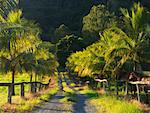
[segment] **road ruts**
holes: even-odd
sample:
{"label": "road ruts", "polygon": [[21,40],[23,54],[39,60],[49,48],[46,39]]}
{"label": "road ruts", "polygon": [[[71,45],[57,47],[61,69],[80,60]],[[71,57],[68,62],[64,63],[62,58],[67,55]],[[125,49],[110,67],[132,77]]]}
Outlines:
{"label": "road ruts", "polygon": [[64,97],[63,93],[59,92],[57,94],[52,97],[52,99],[51,99],[47,102],[46,102],[41,105],[36,106],[33,110],[34,111],[29,112],[32,113],[72,113],[73,111],[72,112],[73,109],[71,104],[67,103],[63,103],[59,102],[59,99],[64,98]]}
{"label": "road ruts", "polygon": [[59,102],[59,98],[60,99],[65,97],[64,93],[60,92],[59,92],[54,96],[53,97],[53,98],[41,105],[35,107],[30,113],[98,113],[98,112],[95,107],[88,102],[88,97],[86,95],[82,94],[81,94],[76,90],[74,88],[74,87],[69,86],[71,82],[68,78],[64,78],[66,83],[67,83],[68,87],[72,89],[74,91],[75,91],[76,95],[76,102],[72,104],[67,103],[63,103]]}

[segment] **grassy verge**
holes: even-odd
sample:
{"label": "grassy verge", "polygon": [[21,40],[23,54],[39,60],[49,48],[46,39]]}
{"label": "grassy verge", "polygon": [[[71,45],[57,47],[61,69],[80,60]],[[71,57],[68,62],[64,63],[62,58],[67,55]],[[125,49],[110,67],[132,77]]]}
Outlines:
{"label": "grassy verge", "polygon": [[43,102],[48,101],[51,97],[53,95],[58,91],[55,89],[49,89],[47,90],[46,90],[42,92],[40,92],[35,95],[30,95],[30,96],[28,95],[24,101],[24,99],[20,99],[19,97],[15,99],[14,103],[10,105],[11,104],[5,104],[2,106],[1,113],[5,112],[8,113],[21,113],[32,110],[34,106],[42,103]]}
{"label": "grassy verge", "polygon": [[[29,92],[30,86],[28,85],[25,86],[25,99],[22,99],[20,96],[20,87],[15,87],[16,94],[17,95],[13,96],[12,100],[12,104],[7,104],[7,87],[0,87],[0,113],[22,113],[33,109],[34,106],[42,103],[43,102],[47,101],[47,100],[52,97],[51,96],[55,94],[57,91],[58,90],[56,77],[51,77],[52,81],[50,85],[50,88],[46,90],[44,90],[35,94],[30,94]],[[16,76],[15,80],[16,80],[15,82],[29,81],[29,76],[28,76],[24,74],[22,75]],[[5,76],[4,78],[0,77],[0,82],[10,82],[11,78],[10,76]],[[49,79],[45,80],[45,81],[49,81],[47,80]]]}
{"label": "grassy verge", "polygon": [[111,96],[103,95],[101,96],[96,99],[92,99],[91,98],[90,103],[94,105],[99,112],[100,113],[104,112],[109,113],[143,113],[142,110],[139,109],[137,105],[132,104],[124,100],[119,100],[115,97]]}
{"label": "grassy verge", "polygon": [[118,99],[117,97],[108,95],[106,94],[101,95],[99,94],[95,91],[87,89],[81,91],[79,91],[83,94],[87,95],[89,98],[89,103],[93,105],[94,107],[95,105],[95,107],[99,113],[144,113],[139,107],[137,103],[133,103],[123,99]]}

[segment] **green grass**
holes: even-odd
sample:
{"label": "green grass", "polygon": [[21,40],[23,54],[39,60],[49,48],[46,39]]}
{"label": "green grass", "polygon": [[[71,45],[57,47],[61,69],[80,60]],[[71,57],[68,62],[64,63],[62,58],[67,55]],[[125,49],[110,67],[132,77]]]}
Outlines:
{"label": "green grass", "polygon": [[32,110],[34,106],[46,101],[48,101],[51,97],[53,95],[57,92],[57,89],[52,89],[50,90],[49,90],[43,94],[39,96],[27,101],[23,100],[19,105],[19,106],[16,107],[16,111],[19,111],[20,113],[25,111]]}
{"label": "green grass", "polygon": [[118,99],[117,97],[104,94],[102,95],[99,94],[95,91],[86,89],[86,90],[81,91],[82,94],[86,94],[89,98],[89,102],[93,105],[94,105],[98,112],[101,113],[142,113],[144,112],[140,109],[139,109],[138,105],[131,103],[123,99]]}
{"label": "green grass", "polygon": [[[4,86],[6,87],[3,86],[0,86],[0,100],[4,100],[2,101],[0,101],[0,106],[6,103],[7,103],[8,88],[9,87]],[[15,77],[15,83],[27,81],[27,82],[30,81],[30,76],[26,73],[22,73],[24,74],[17,74]],[[0,76],[0,83],[11,83],[11,73],[10,73],[3,75],[2,73]],[[20,86],[15,86],[15,92],[16,96],[19,96],[20,94],[20,90],[21,90]],[[29,88],[30,86],[29,85],[25,85],[25,92],[28,93],[29,92]],[[14,95],[13,99],[15,97]]]}
{"label": "green grass", "polygon": [[[7,104],[8,88],[6,87],[0,87],[0,113],[4,112],[2,111],[4,110],[12,113],[13,112],[17,113],[21,113],[25,111],[30,110],[36,105],[41,103],[42,102],[46,101],[53,95],[57,92],[58,88],[57,87],[57,83],[56,81],[58,80],[53,80],[54,82],[55,88],[51,88],[47,90],[43,91],[40,92],[34,95],[33,95],[29,93],[30,85],[25,85],[25,99],[21,99],[20,94],[20,86],[15,86],[15,93],[16,95],[12,97],[12,102],[13,104],[11,105]],[[30,77],[29,74],[25,73],[21,74],[17,74],[15,77],[15,83],[20,82],[24,82],[22,81],[28,82],[30,81]],[[1,73],[0,78],[0,82],[2,83],[6,82],[7,83],[11,82],[11,74],[9,73],[5,75],[2,75]],[[46,79],[41,81],[47,83],[48,81],[48,77],[46,77]],[[58,78],[53,78],[56,79]]]}
{"label": "green grass", "polygon": [[71,104],[75,102],[77,102],[78,98],[77,100],[77,95],[76,95],[74,91],[74,93],[66,92],[65,93],[65,97],[60,99],[59,98],[59,102],[66,103],[70,103]]}
{"label": "green grass", "polygon": [[71,88],[69,87],[74,87],[75,85],[76,84],[72,83],[68,86],[65,81],[63,77],[62,80],[63,78],[62,86],[63,84],[63,90],[65,91],[64,94],[64,98],[59,99],[59,102],[65,103],[69,103],[72,104],[77,101],[77,98],[76,95],[77,97],[76,92],[73,92],[75,91]]}
{"label": "green grass", "polygon": [[28,100],[20,99],[20,98],[18,99],[17,97],[15,101],[17,101],[17,104],[16,102],[13,104],[12,105],[6,104],[2,107],[4,108],[0,110],[0,113],[3,113],[4,111],[6,112],[7,110],[7,113],[23,113],[27,111],[29,111],[33,109],[35,105],[37,105],[41,104],[41,103],[49,100],[52,96],[53,95],[57,92],[57,88],[53,89],[49,89],[45,91],[40,94],[37,95],[39,96],[35,95],[37,96],[31,95],[34,96],[27,99]]}
{"label": "green grass", "polygon": [[139,109],[138,106],[135,105],[128,102],[124,100],[118,100],[116,97],[104,95],[102,95],[100,96],[95,99],[91,99],[90,102],[91,103],[94,105],[95,105],[96,108],[99,112],[100,113],[104,112],[109,113],[143,113],[142,110]]}
{"label": "green grass", "polygon": [[63,89],[66,93],[67,92],[73,93],[74,91],[70,88],[67,86],[66,82],[63,81],[62,83],[63,87]]}

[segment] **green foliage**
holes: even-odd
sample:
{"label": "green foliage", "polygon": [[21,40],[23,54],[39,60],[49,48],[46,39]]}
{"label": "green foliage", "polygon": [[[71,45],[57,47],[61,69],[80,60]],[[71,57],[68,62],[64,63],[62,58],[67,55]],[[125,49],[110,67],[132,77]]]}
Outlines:
{"label": "green foliage", "polygon": [[[28,18],[32,18],[32,19],[36,20],[36,22],[40,23],[40,26],[43,30],[42,40],[47,40],[49,41],[54,39],[53,35],[56,28],[62,24],[64,24],[68,26],[71,30],[71,31],[80,33],[82,28],[82,21],[83,17],[89,13],[89,11],[93,5],[103,4],[106,5],[107,9],[113,11],[120,16],[120,12],[119,11],[120,7],[124,7],[125,8],[130,9],[133,3],[139,1],[140,1],[143,6],[149,9],[150,9],[149,5],[150,3],[150,1],[148,0],[125,0],[74,0],[76,1],[72,0],[68,1],[60,0],[56,2],[56,0],[50,0],[52,1],[46,0],[44,2],[40,0],[32,1],[26,2],[28,1],[20,0],[20,6],[23,10],[24,11],[24,15]],[[0,1],[4,1],[6,0],[2,0]],[[51,35],[53,36],[49,36],[50,35]],[[12,0],[8,0],[10,1]],[[39,9],[40,7],[40,11]]]}
{"label": "green foliage", "polygon": [[57,45],[58,47],[58,52],[60,50],[61,51],[72,52],[77,51],[81,49],[83,45],[82,44],[82,38],[79,37],[74,35],[67,35],[60,40],[59,41]]}
{"label": "green foliage", "polygon": [[[134,7],[131,12],[132,12],[132,16],[128,18],[127,14],[123,17],[127,20],[123,22],[126,25],[130,24],[130,28],[126,27],[126,32],[125,32],[121,29],[116,27],[112,27],[103,31],[103,34],[99,37],[101,37],[99,41],[87,47],[85,50],[74,53],[68,58],[67,66],[72,70],[77,73],[81,76],[93,76],[93,78],[95,74],[100,74],[97,76],[108,75],[108,72],[112,72],[112,75],[116,75],[118,71],[126,66],[128,67],[132,67],[130,70],[133,70],[132,65],[134,64],[136,69],[136,66],[142,61],[143,57],[141,57],[141,53],[145,53],[145,49],[143,48],[148,48],[149,44],[147,40],[148,33],[147,32],[141,24],[137,25],[143,17],[141,13],[143,9],[139,4],[135,4]],[[123,11],[127,12],[127,9]],[[131,21],[136,21],[137,22],[133,22]],[[132,32],[130,30],[131,28]],[[132,35],[129,34],[133,33],[132,34]]]}
{"label": "green foliage", "polygon": [[[48,73],[51,74],[57,71],[58,63],[55,57],[51,52],[50,47],[51,49],[51,45],[47,43],[42,43],[42,42],[39,37],[39,35],[41,31],[37,24],[33,21],[26,20],[26,19],[22,17],[22,11],[19,9],[13,8],[8,10],[4,8],[4,11],[9,11],[7,12],[2,12],[0,15],[0,64],[0,68],[1,70],[6,72],[11,71],[12,73],[12,83],[14,83],[14,77],[16,73],[17,72],[25,70],[26,71],[31,73],[31,76],[34,71],[37,75],[43,75]],[[0,10],[3,10],[3,6]],[[3,14],[6,13],[5,15]]]}
{"label": "green foliage", "polygon": [[82,38],[79,37],[74,35],[66,35],[64,38],[60,39],[58,43],[56,44],[57,48],[56,52],[57,50],[57,56],[61,66],[64,67],[65,67],[65,63],[68,56],[73,52],[81,50],[84,46],[83,41],[82,43]]}
{"label": "green foliage", "polygon": [[19,0],[0,0],[0,15],[7,16],[7,15],[9,12],[10,11],[15,9],[19,6],[18,5]]}
{"label": "green foliage", "polygon": [[[131,46],[132,51],[133,55],[132,57],[134,62],[149,62],[149,58],[148,58],[144,56],[149,56],[150,51],[148,50],[150,49],[148,49],[150,45],[149,41],[150,37],[149,32],[149,20],[147,18],[149,14],[144,7],[139,4],[141,3],[134,3],[133,7],[132,7],[131,11],[129,11],[126,9],[121,9],[122,13],[124,16],[124,21],[125,25],[124,28],[126,33],[132,41],[133,44],[135,44]],[[131,40],[130,43],[131,45]],[[136,65],[135,66],[136,68]]]}
{"label": "green foliage", "polygon": [[[30,26],[25,26],[22,28],[23,27],[17,28],[12,28],[11,25],[6,28],[7,29],[2,29],[0,32],[0,44],[1,42],[0,53],[1,53],[0,55],[2,62],[3,63],[7,65],[8,65],[9,63],[10,70],[12,67],[16,67],[19,66],[19,63],[23,56],[29,53],[34,52],[37,46],[39,45],[40,41],[38,38],[38,36],[39,32],[35,33],[33,28],[33,33],[32,30],[27,28]],[[4,19],[6,21],[0,21],[3,23],[7,25],[7,23],[15,24],[19,24],[21,26],[22,23],[24,23],[23,19],[21,18],[22,12],[19,10],[14,10],[16,11],[11,11],[8,15],[8,17]],[[3,28],[3,26],[0,26],[1,27]],[[7,67],[9,66],[5,66]]]}
{"label": "green foliage", "polygon": [[56,50],[56,48],[55,44],[53,44],[50,42],[42,41],[42,42],[39,46],[39,48],[44,48],[48,50],[50,51],[48,52],[50,52],[54,54],[55,54]]}
{"label": "green foliage", "polygon": [[103,32],[105,30],[103,29],[109,28],[113,26],[116,26],[117,23],[116,18],[113,13],[109,12],[104,5],[100,5],[96,6],[93,6],[92,9],[91,9],[89,14],[83,18],[83,26],[82,30],[83,36],[84,36],[86,41],[89,41],[89,43],[97,41],[99,38],[98,39],[99,34]]}
{"label": "green foliage", "polygon": [[52,54],[50,50],[51,48],[49,47],[52,47],[52,44],[48,43],[44,43],[46,42],[39,44],[39,45],[34,53],[28,54],[23,58],[24,63],[21,65],[23,65],[22,67],[26,69],[24,70],[31,72],[31,73],[34,72],[37,74],[35,75],[42,75],[40,76],[47,75],[56,75],[54,74],[57,70],[57,68],[59,65],[56,58],[55,59],[55,55],[53,53]]}
{"label": "green foliage", "polygon": [[72,34],[69,28],[63,24],[58,27],[60,28],[56,28],[55,33],[54,31],[55,37],[54,42],[58,42],[61,38],[63,38],[67,35],[71,35]]}
{"label": "green foliage", "polygon": [[68,60],[67,64],[66,64],[70,69],[76,71],[74,72],[79,72],[77,73],[81,76],[90,76],[94,74],[100,74],[101,72],[100,68],[102,69],[105,63],[104,59],[102,57],[99,53],[99,48],[100,50],[99,43],[96,43],[88,47],[84,50],[81,53],[80,51],[72,54],[71,55],[67,60]]}
{"label": "green foliage", "polygon": [[[37,28],[36,24],[35,27],[36,29],[30,28],[30,21],[28,27],[27,20],[22,19],[22,11],[20,10],[16,10],[14,11],[10,11],[8,14],[7,18],[3,18],[3,22],[2,20],[1,22],[8,27],[4,28],[2,27],[4,26],[0,26],[2,28],[0,32],[0,45],[1,43],[0,50],[0,54],[1,62],[4,67],[5,68],[3,69],[8,68],[5,70],[9,71],[7,69],[12,70],[12,66],[14,68],[18,68],[18,67],[21,63],[21,58],[22,60],[25,54],[31,53],[35,51],[40,42],[40,39],[38,38],[39,32],[37,32]],[[18,28],[14,27],[12,28],[11,24],[16,24],[20,26],[24,25],[23,26]]]}
{"label": "green foliage", "polygon": [[125,24],[125,28],[127,31],[130,37],[131,36],[133,38],[137,38],[137,37],[141,31],[142,33],[143,31],[144,30],[147,23],[146,22],[148,21],[144,21],[145,17],[144,16],[144,9],[141,5],[140,7],[140,3],[137,4],[135,3],[131,10],[131,11],[130,13],[127,9],[121,8],[121,11],[124,17],[123,19]]}

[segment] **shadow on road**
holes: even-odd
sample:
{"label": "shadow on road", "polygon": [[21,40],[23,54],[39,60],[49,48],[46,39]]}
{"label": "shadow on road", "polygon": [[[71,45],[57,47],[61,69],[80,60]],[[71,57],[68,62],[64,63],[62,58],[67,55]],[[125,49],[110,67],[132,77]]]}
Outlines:
{"label": "shadow on road", "polygon": [[77,96],[78,100],[77,101],[73,106],[73,113],[86,113],[85,108],[86,105],[85,102],[87,99],[84,95],[78,94]]}

